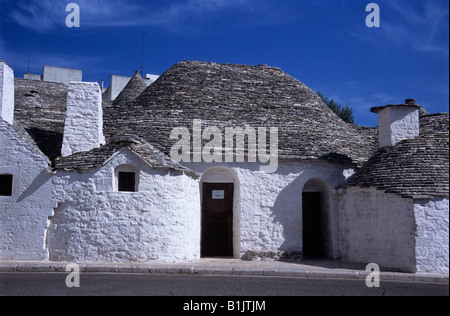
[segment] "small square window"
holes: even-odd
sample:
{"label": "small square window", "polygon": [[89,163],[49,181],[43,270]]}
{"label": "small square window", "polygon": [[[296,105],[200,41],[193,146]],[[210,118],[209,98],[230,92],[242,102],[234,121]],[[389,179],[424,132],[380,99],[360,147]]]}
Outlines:
{"label": "small square window", "polygon": [[0,196],[12,196],[12,195],[13,175],[9,175],[8,174],[4,175],[0,175]]}
{"label": "small square window", "polygon": [[136,173],[130,172],[119,172],[118,183],[118,191],[123,192],[136,192]]}

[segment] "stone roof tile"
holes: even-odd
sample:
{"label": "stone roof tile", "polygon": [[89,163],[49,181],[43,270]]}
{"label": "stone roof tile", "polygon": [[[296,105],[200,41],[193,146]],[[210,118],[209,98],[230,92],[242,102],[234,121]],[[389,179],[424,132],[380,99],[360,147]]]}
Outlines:
{"label": "stone roof tile", "polygon": [[43,153],[52,161],[61,154],[67,98],[68,87],[66,84],[15,78],[15,101],[14,124],[19,125],[25,129],[33,139]]}
{"label": "stone roof tile", "polygon": [[16,124],[15,125],[11,125],[7,122],[1,119],[0,120],[0,129],[8,130],[8,129],[14,132],[16,136],[30,146],[30,149],[47,161],[50,167],[51,163],[48,159],[48,158],[39,148],[31,137],[29,133],[21,126]]}
{"label": "stone roof tile", "polygon": [[121,130],[136,134],[150,142],[167,155],[176,141],[170,139],[171,131],[177,127],[187,127],[192,131],[193,119],[200,119],[204,124],[203,128],[210,126],[220,127],[223,131],[225,127],[277,127],[279,131],[279,140],[280,158],[314,159],[326,157],[346,157],[345,162],[351,161],[360,165],[368,159],[378,146],[377,129],[365,129],[345,123],[326,106],[315,92],[279,69],[263,65],[251,66],[184,61],[175,65],[162,75],[133,102],[124,103],[119,107],[109,107],[107,116],[112,118],[105,122],[105,135],[111,137]]}
{"label": "stone roof tile", "polygon": [[424,199],[449,196],[449,113],[426,115],[421,117],[420,128],[420,134],[417,138],[403,141],[394,146],[380,148],[363,167],[346,182],[342,187],[356,186],[361,187],[374,187],[389,193],[394,193],[406,198]]}
{"label": "stone roof tile", "polygon": [[198,176],[195,172],[175,162],[148,143],[144,140],[132,135],[122,134],[108,140],[110,141],[105,145],[86,152],[82,152],[66,157],[61,157],[56,159],[55,168],[57,170],[65,171],[80,170],[86,170],[102,166],[107,160],[117,152],[124,148],[128,148],[138,155],[154,169],[171,170],[177,172],[184,173],[190,176],[197,178]]}
{"label": "stone roof tile", "polygon": [[133,101],[147,88],[147,86],[144,80],[140,75],[138,71],[136,71],[134,75],[130,80],[125,87],[117,97],[114,101],[114,105],[121,104],[119,103]]}

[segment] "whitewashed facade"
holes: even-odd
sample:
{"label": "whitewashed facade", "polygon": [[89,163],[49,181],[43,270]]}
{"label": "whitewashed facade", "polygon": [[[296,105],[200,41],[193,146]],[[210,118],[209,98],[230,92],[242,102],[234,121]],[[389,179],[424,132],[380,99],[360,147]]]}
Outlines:
{"label": "whitewashed facade", "polygon": [[7,122],[0,120],[0,177],[12,176],[11,195],[0,195],[0,260],[48,260],[48,254],[45,244],[45,230],[48,218],[56,205],[53,193],[52,179],[54,174],[49,167],[49,161],[35,146],[25,131],[18,131]]}
{"label": "whitewashed facade", "polygon": [[[259,163],[184,163],[185,170],[173,164],[163,165],[156,157],[161,154],[157,149],[150,155],[142,151],[146,143],[105,142],[100,89],[97,84],[83,83],[72,83],[68,86],[67,111],[61,148],[62,161],[71,162],[58,167],[58,158],[55,166],[23,128],[17,126],[10,113],[14,113],[14,89],[11,85],[13,73],[5,62],[1,62],[0,176],[4,182],[13,175],[12,192],[0,195],[0,260],[28,260],[90,262],[185,262],[202,258],[202,215],[206,204],[204,185],[233,184],[232,220],[229,224],[232,257],[259,260],[271,259],[269,253],[279,252],[287,258],[298,258],[305,254],[305,235],[310,225],[320,232],[321,241],[312,245],[321,248],[321,256],[353,262],[376,263],[383,267],[410,272],[433,272],[448,273],[449,235],[448,197],[433,197],[409,198],[374,187],[359,185],[344,186],[346,182],[358,169],[354,163],[321,159],[302,158],[280,159],[277,171],[271,174],[262,172]],[[418,134],[417,107],[406,115],[407,137],[394,137],[396,142],[415,138]],[[321,200],[316,203],[318,226],[305,217],[305,200],[315,196]],[[134,174],[133,193],[119,190],[120,173]],[[390,127],[403,128],[389,117],[384,119]],[[74,166],[74,162],[89,159],[93,163]],[[388,127],[379,135],[385,139],[393,139],[385,135]],[[407,124],[411,117],[413,127]]]}
{"label": "whitewashed facade", "polygon": [[[54,214],[50,219],[47,242],[49,251],[50,260],[61,261],[137,262],[146,262],[154,260],[169,262],[191,261],[200,258],[199,240],[200,208],[198,184],[197,180],[185,175],[172,176],[170,172],[154,170],[133,152],[124,148],[108,161],[103,167],[83,172],[61,172],[54,179],[54,188],[59,201],[58,207],[54,209]],[[129,166],[135,167],[139,175],[138,192],[118,192],[116,182],[115,170]]]}

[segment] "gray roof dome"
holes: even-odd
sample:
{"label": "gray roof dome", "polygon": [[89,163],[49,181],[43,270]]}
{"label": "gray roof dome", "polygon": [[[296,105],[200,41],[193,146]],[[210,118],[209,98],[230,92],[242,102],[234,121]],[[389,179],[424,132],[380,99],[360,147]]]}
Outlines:
{"label": "gray roof dome", "polygon": [[194,118],[202,120],[204,127],[213,126],[223,129],[230,126],[237,127],[277,127],[279,131],[279,158],[320,159],[330,159],[361,164],[366,161],[377,148],[377,130],[372,128],[363,128],[347,124],[331,111],[314,92],[302,83],[277,68],[269,67],[265,65],[251,66],[188,61],[183,61],[173,66],[151,85],[132,103],[123,104],[118,108],[110,108],[121,114],[111,115],[113,119],[105,123],[105,134],[111,137],[120,130],[125,130],[131,134],[134,133],[152,143],[165,154],[169,154],[175,140],[170,140],[170,132],[177,127],[187,127],[191,129]]}
{"label": "gray roof dome", "polygon": [[362,187],[375,187],[388,193],[394,193],[407,198],[425,199],[449,196],[449,113],[422,116],[420,123],[420,135],[414,139],[405,140],[392,147],[384,147],[378,150],[370,160],[353,176],[347,182],[343,187],[355,186]]}
{"label": "gray roof dome", "polygon": [[138,71],[136,71],[134,75],[130,80],[123,90],[121,92],[114,101],[114,104],[119,104],[117,103],[133,101],[147,88],[147,86],[144,80],[140,75]]}

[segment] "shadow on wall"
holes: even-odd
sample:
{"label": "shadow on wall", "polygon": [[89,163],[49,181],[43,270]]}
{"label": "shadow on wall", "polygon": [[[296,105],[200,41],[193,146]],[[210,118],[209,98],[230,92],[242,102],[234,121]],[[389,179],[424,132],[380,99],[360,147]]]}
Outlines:
{"label": "shadow on wall", "polygon": [[28,128],[27,131],[33,139],[39,148],[51,161],[53,163],[58,156],[60,156],[63,140],[63,133],[36,128]]}
{"label": "shadow on wall", "polygon": [[301,256],[302,252],[302,232],[301,205],[302,201],[300,193],[304,184],[304,179],[300,176],[283,189],[278,195],[274,204],[272,211],[274,218],[274,222],[280,223],[283,228],[283,234],[284,242],[278,250],[284,251],[287,254],[284,256]]}
{"label": "shadow on wall", "polygon": [[333,215],[332,200],[332,194],[330,186],[322,179],[315,178],[307,180],[303,177],[299,177],[281,191],[276,200],[273,209],[273,213],[275,217],[275,221],[280,223],[283,228],[283,232],[284,242],[278,250],[285,251],[281,260],[297,260],[305,257],[310,258],[323,258],[336,259],[336,253],[334,237],[338,219]]}
{"label": "shadow on wall", "polygon": [[31,196],[40,188],[51,179],[52,175],[48,170],[45,169],[41,171],[41,172],[33,181],[30,186],[28,186],[26,190],[18,197],[17,202],[18,203],[19,203]]}

